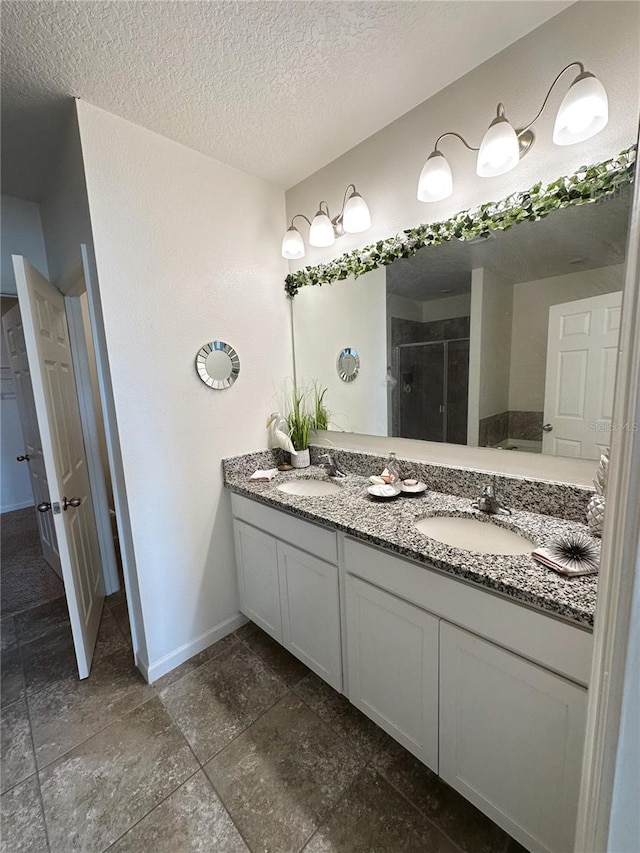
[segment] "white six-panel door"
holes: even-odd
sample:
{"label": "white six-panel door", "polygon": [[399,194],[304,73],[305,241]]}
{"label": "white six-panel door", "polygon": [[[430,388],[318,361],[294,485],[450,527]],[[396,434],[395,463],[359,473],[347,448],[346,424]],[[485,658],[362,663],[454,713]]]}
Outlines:
{"label": "white six-panel door", "polygon": [[80,678],[88,677],[104,599],[103,578],[80,419],[63,296],[21,256],[14,255],[13,260],[36,411],[40,432],[45,469],[49,486],[51,507],[46,514],[52,514],[55,528]]}
{"label": "white six-panel door", "polygon": [[609,444],[621,309],[622,292],[615,292],[552,306],[549,310],[549,317],[544,422],[552,429],[543,433],[543,453],[597,459]]}
{"label": "white six-panel door", "polygon": [[[35,505],[49,501],[49,490],[34,400],[21,315],[19,305],[16,305],[3,316],[2,320],[12,373],[14,377],[18,410],[25,444],[24,453],[27,458],[24,462],[15,464],[28,464]],[[44,558],[60,577],[62,573],[53,519],[50,513],[36,513],[43,554]]]}

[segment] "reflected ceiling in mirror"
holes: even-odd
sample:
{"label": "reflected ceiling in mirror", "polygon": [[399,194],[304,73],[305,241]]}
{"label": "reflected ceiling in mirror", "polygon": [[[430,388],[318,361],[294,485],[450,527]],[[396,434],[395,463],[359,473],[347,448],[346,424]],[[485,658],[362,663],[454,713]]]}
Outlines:
{"label": "reflected ceiling in mirror", "polygon": [[[298,376],[315,378],[328,388],[326,400],[333,414],[332,428],[356,432],[596,459],[609,444],[615,370],[631,191],[628,186],[596,202],[559,209],[537,222],[528,222],[469,241],[454,240],[420,250],[411,258],[401,259],[358,278],[319,288],[302,288],[294,300],[295,359]],[[337,390],[332,332],[335,326],[372,365],[359,382]]]}

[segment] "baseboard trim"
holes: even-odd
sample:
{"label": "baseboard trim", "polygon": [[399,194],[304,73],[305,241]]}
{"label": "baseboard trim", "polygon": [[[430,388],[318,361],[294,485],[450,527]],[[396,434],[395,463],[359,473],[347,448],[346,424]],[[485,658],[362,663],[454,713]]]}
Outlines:
{"label": "baseboard trim", "polygon": [[0,508],[0,512],[4,514],[10,512],[19,510],[34,506],[33,498],[25,501],[14,504],[8,505],[4,505]]}
{"label": "baseboard trim", "polygon": [[136,655],[136,664],[148,682],[152,683],[192,657],[236,630],[248,621],[243,614],[237,613],[162,658],[148,665],[147,665]]}

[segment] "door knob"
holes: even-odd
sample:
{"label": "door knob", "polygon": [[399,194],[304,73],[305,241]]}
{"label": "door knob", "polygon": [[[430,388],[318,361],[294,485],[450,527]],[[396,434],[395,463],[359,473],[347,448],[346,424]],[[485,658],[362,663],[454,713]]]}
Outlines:
{"label": "door knob", "polygon": [[544,424],[542,428],[544,432],[551,432],[553,429],[553,425],[549,423],[545,424]]}
{"label": "door knob", "polygon": [[49,502],[42,502],[37,505],[37,510],[42,513],[48,512],[51,508],[51,503]]}
{"label": "door knob", "polygon": [[28,454],[23,454],[25,455],[20,455],[16,457],[17,461],[19,462],[28,461],[30,457],[29,456]]}
{"label": "door knob", "polygon": [[68,499],[66,497],[63,497],[62,507],[65,512],[69,507],[77,507],[81,505],[82,499],[79,497]]}

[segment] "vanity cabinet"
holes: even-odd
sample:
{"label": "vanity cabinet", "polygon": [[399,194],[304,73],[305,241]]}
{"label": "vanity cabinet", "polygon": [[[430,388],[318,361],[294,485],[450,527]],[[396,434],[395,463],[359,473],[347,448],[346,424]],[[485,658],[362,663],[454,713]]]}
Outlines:
{"label": "vanity cabinet", "polygon": [[440,776],[531,851],[572,851],[577,812],[587,707],[587,691],[569,681],[450,624],[442,621],[440,625]]}
{"label": "vanity cabinet", "polygon": [[438,640],[439,620],[434,616],[348,574],[345,583],[348,640],[349,700],[432,770],[438,772]]}
{"label": "vanity cabinet", "polygon": [[531,852],[562,853],[572,850],[578,801],[593,639],[591,632],[421,564],[234,494],[232,498],[241,610],[338,691],[343,690],[352,703]]}
{"label": "vanity cabinet", "polygon": [[[278,512],[234,496],[233,504],[236,557],[241,611],[339,692],[342,690],[342,670],[340,612],[336,534],[308,523],[293,519],[286,525],[287,517]],[[314,548],[317,554],[312,554],[297,545],[302,542]],[[318,552],[334,561],[320,558]]]}
{"label": "vanity cabinet", "polygon": [[234,531],[240,602],[240,609],[247,617],[280,643],[283,639],[278,567],[277,542],[272,536],[241,521],[234,519]]}

